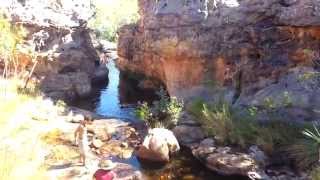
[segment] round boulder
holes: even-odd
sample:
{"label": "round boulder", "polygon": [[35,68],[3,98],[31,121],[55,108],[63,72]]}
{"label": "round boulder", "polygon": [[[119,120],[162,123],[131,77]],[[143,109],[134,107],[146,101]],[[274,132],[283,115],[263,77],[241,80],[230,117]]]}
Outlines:
{"label": "round boulder", "polygon": [[170,159],[170,154],[174,153],[180,150],[180,147],[178,142],[176,138],[172,132],[170,130],[161,128],[155,128],[150,130],[145,138],[143,143],[139,148],[137,155],[140,159],[144,160],[160,162],[168,162]]}

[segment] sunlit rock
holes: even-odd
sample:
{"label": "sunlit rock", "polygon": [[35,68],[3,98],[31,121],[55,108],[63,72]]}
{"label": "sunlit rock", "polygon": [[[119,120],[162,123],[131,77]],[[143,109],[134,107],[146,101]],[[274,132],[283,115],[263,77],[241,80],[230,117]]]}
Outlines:
{"label": "sunlit rock", "polygon": [[180,147],[178,142],[174,135],[170,130],[159,128],[150,129],[142,144],[137,152],[137,155],[140,159],[145,160],[160,162],[168,162],[170,159],[170,154],[172,154],[180,150]]}

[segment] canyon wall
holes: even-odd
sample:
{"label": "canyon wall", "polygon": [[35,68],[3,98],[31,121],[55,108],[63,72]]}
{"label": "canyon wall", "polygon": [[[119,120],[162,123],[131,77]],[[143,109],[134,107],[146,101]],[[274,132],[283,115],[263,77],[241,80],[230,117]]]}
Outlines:
{"label": "canyon wall", "polygon": [[95,49],[96,43],[93,34],[90,29],[86,27],[86,23],[93,16],[93,10],[89,0],[75,0],[71,1],[67,0],[9,0],[0,5],[0,9],[10,21],[14,26],[22,26],[26,34],[23,45],[18,47],[19,55],[19,61],[22,67],[30,71],[35,61],[39,61],[34,71],[34,78],[40,81],[40,89],[48,96],[57,99],[71,100],[80,97],[87,96],[91,91],[91,84],[101,79],[107,80],[107,67],[99,65],[99,57]]}
{"label": "canyon wall", "polygon": [[319,70],[320,62],[320,3],[316,0],[183,0],[139,0],[140,14],[141,18],[137,24],[127,25],[121,28],[119,32],[118,53],[119,57],[118,65],[121,69],[142,73],[149,77],[157,78],[165,84],[170,95],[177,96],[186,100],[201,97],[205,99],[215,100],[222,97],[234,105],[277,108],[284,109],[284,116],[291,115],[295,118],[300,118],[310,120],[318,116],[316,109],[320,108]]}

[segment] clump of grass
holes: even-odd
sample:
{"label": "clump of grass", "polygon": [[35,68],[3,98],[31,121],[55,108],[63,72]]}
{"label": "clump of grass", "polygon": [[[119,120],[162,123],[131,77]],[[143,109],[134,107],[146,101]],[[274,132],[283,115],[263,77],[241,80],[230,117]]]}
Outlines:
{"label": "clump of grass", "polygon": [[[63,135],[61,131],[56,130],[45,135],[41,135],[50,124],[49,122],[39,121],[34,121],[34,117],[39,120],[39,114],[48,118],[55,115],[57,110],[56,106],[48,100],[44,100],[42,97],[37,95],[33,96],[32,93],[23,93],[17,89],[24,82],[17,79],[0,79],[0,144],[0,179],[49,179],[46,177],[46,168],[44,165],[46,148],[48,147],[48,143],[64,144],[66,140],[62,138]],[[42,137],[45,143],[40,142]],[[30,83],[28,87],[32,87]],[[56,121],[56,118],[52,118]]]}
{"label": "clump of grass", "polygon": [[63,138],[64,134],[61,130],[57,129],[54,129],[46,133],[41,135],[40,139],[44,142],[48,144],[52,144],[53,145],[57,144],[61,144],[61,142],[65,140]]}
{"label": "clump of grass", "polygon": [[320,180],[320,167],[316,167],[312,169],[310,175],[312,180]]}
{"label": "clump of grass", "polygon": [[30,84],[29,82],[29,86],[25,87],[18,86],[17,89],[17,93],[19,93],[19,94],[28,96],[33,97],[37,97],[41,95],[41,93],[40,88],[38,84]]}
{"label": "clump of grass", "polygon": [[304,136],[304,138],[299,139],[295,144],[291,145],[288,149],[289,154],[295,161],[298,167],[303,169],[311,167],[317,164],[320,160],[320,133],[317,126],[316,128],[315,124],[312,129],[306,129],[301,132]]}
{"label": "clump of grass", "polygon": [[205,101],[204,100],[199,98],[200,99],[195,99],[190,105],[186,107],[187,111],[191,114],[196,117],[199,117],[204,118],[202,117],[203,115],[203,108],[205,104]]}
{"label": "clump of grass", "polygon": [[63,145],[59,145],[52,147],[49,154],[46,158],[47,162],[53,162],[69,161],[69,162],[78,157],[79,155],[79,154],[74,146],[74,148],[69,146]]}
{"label": "clump of grass", "polygon": [[202,106],[201,116],[199,110],[199,102],[196,103],[191,110],[197,110],[194,112],[190,112],[194,115],[196,115],[196,119],[199,120],[208,136],[212,136],[221,144],[235,145],[244,148],[246,148],[251,145],[257,145],[266,152],[270,154],[286,146],[294,143],[296,139],[300,138],[303,126],[296,125],[281,121],[272,121],[261,124],[255,120],[255,116],[250,111],[246,112],[231,107],[228,103],[222,102],[214,104],[206,104],[201,102]]}
{"label": "clump of grass", "polygon": [[43,179],[47,179],[45,169],[42,165],[43,157],[42,158],[41,148],[36,144],[28,142],[30,143],[20,144],[19,147],[13,148],[7,145],[3,145],[0,149],[0,179],[24,179],[28,180],[28,179],[32,180]]}
{"label": "clump of grass", "polygon": [[214,135],[217,140],[221,143],[228,143],[232,141],[232,134],[231,134],[234,128],[234,124],[232,121],[231,113],[229,108],[230,108],[227,104],[215,105],[209,109],[208,105],[204,104],[203,107],[203,111],[204,119],[202,122],[203,126],[206,131],[208,135]]}

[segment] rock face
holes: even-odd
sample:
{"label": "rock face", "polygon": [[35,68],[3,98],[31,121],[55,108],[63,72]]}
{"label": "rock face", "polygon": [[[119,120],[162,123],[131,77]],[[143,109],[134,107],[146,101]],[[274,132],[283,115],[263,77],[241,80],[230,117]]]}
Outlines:
{"label": "rock face", "polygon": [[[21,25],[25,28],[26,32],[25,44],[18,49],[22,52],[19,55],[19,60],[24,68],[30,69],[33,65],[32,61],[39,60],[34,72],[35,77],[41,81],[41,90],[50,97],[61,99],[66,99],[70,100],[76,97],[82,97],[90,94],[92,80],[98,80],[102,77],[107,78],[107,69],[99,67],[99,57],[94,47],[93,36],[91,36],[91,30],[86,27],[86,22],[92,15],[92,11],[90,1],[62,1],[26,0],[22,1],[10,0],[1,5],[10,21],[16,25]],[[36,53],[33,58],[27,50],[34,50]]]}
{"label": "rock face", "polygon": [[170,154],[174,153],[180,150],[180,148],[179,144],[177,140],[172,132],[166,129],[159,128],[156,128],[149,130],[148,134],[145,138],[142,145],[140,146],[138,152],[137,150],[137,155],[140,159],[158,162],[168,162],[170,159]]}
{"label": "rock face", "polygon": [[[319,45],[320,37],[320,3],[316,0],[296,0],[292,1],[274,0],[265,1],[255,0],[206,0],[194,1],[174,0],[170,1],[162,0],[157,1],[139,0],[141,20],[136,24],[124,26],[119,32],[118,52],[119,58],[118,64],[121,69],[142,73],[147,76],[157,78],[165,84],[170,95],[181,97],[187,99],[194,96],[202,96],[208,99],[213,98],[212,94],[220,94],[225,95],[227,100],[238,105],[250,106],[248,105],[264,106],[266,101],[277,99],[280,95],[292,98],[291,107],[299,108],[305,114],[305,110],[313,108],[319,103],[319,99],[314,99],[314,92],[319,90],[319,83],[309,88],[316,80],[312,78],[305,78],[301,84],[296,77],[304,77],[309,74],[318,74],[320,55]],[[284,102],[279,105],[284,107]]]}

